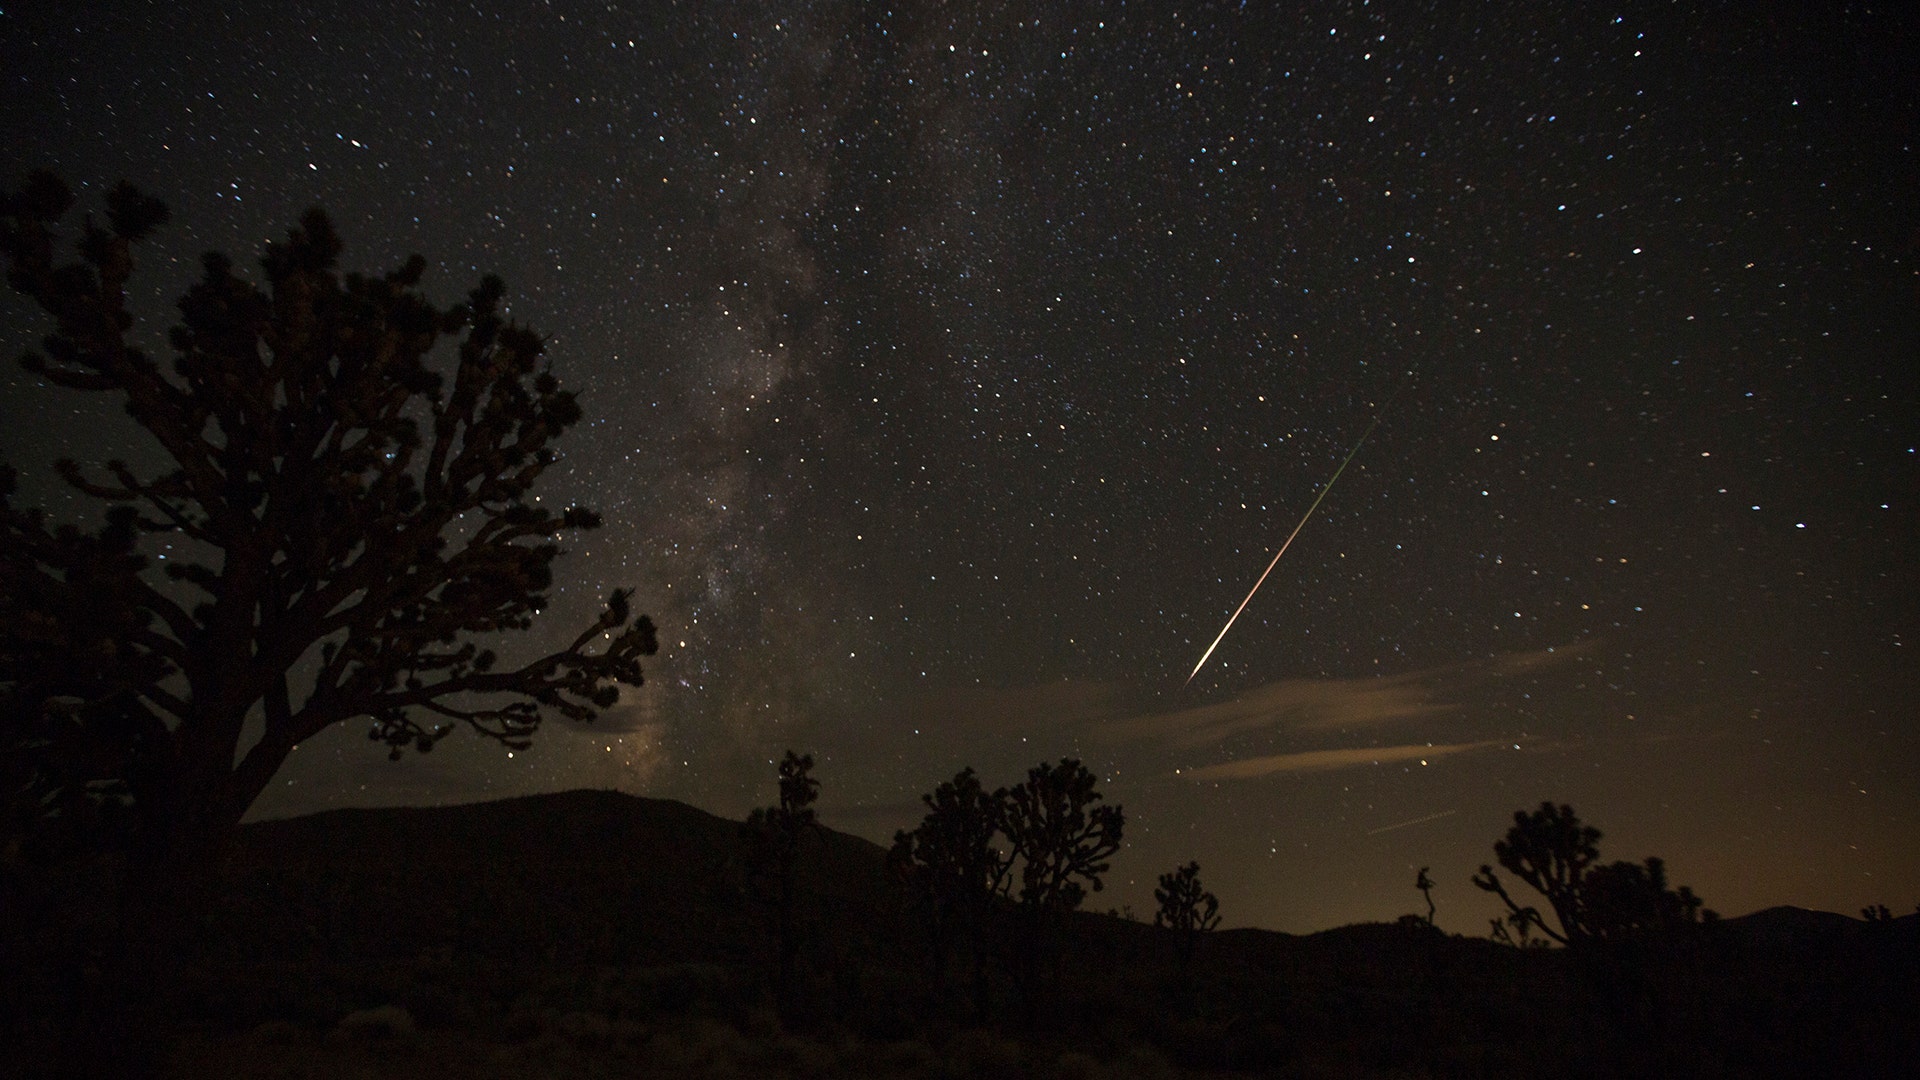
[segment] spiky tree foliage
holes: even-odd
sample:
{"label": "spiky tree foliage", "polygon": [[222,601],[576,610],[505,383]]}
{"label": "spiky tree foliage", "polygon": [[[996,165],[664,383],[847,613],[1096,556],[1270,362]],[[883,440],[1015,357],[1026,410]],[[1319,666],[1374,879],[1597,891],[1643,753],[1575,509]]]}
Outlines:
{"label": "spiky tree foliage", "polygon": [[1027,780],[1009,791],[1001,827],[1020,863],[1019,902],[1024,906],[1050,911],[1077,910],[1089,889],[1096,892],[1103,888],[1101,876],[1111,868],[1108,860],[1120,847],[1125,815],[1118,805],[1098,805],[1104,796],[1096,790],[1097,779],[1079,760],[1063,758],[1057,766],[1043,762],[1029,770]]}
{"label": "spiky tree foliage", "polygon": [[1425,920],[1426,926],[1433,926],[1436,909],[1431,893],[1434,883],[1429,874],[1430,867],[1422,866],[1416,876],[1415,887],[1422,893],[1428,908]]}
{"label": "spiky tree foliage", "polygon": [[932,970],[936,983],[944,983],[948,953],[962,945],[969,949],[977,1000],[984,995],[987,917],[994,901],[1006,892],[1012,856],[994,844],[1008,795],[1005,788],[987,792],[970,766],[922,798],[929,812],[913,831],[897,831],[889,861],[926,910]]}
{"label": "spiky tree foliage", "polygon": [[[217,834],[235,825],[296,745],[337,723],[362,718],[395,758],[408,746],[424,751],[459,724],[510,747],[525,747],[547,713],[588,720],[642,678],[639,658],[656,650],[653,624],[631,616],[625,590],[557,650],[508,667],[480,638],[529,629],[548,597],[559,536],[600,524],[592,510],[543,506],[533,489],[555,457],[551,444],[582,415],[547,367],[540,336],[502,315],[503,283],[489,276],[462,303],[440,308],[419,291],[426,264],[417,256],[382,278],[340,272],[341,242],[325,215],[311,210],[283,242],[267,244],[256,281],[215,252],[182,300],[164,364],[134,341],[127,292],[138,244],[165,220],[162,205],[123,183],[106,197],[106,224],[86,221],[75,261],[64,261],[57,225],[74,200],[57,178],[37,173],[21,192],[0,198],[0,240],[11,285],[51,317],[51,331],[23,366],[58,388],[114,395],[157,445],[165,464],[150,476],[119,460],[94,470],[63,460],[57,472],[75,490],[107,504],[105,525],[93,531],[0,503],[0,750],[55,807],[109,788],[127,796],[145,839],[165,847],[184,836]],[[156,573],[139,541],[158,533],[174,553]],[[249,723],[259,723],[257,743],[241,742]]]}
{"label": "spiky tree foliage", "polygon": [[[1558,925],[1550,925],[1535,906],[1519,904],[1490,866],[1483,865],[1473,879],[1474,885],[1499,897],[1508,909],[1507,924],[1517,933],[1522,944],[1534,930],[1563,945],[1574,946],[1667,931],[1716,917],[1689,888],[1669,889],[1663,861],[1650,857],[1643,865],[1626,862],[1598,865],[1600,830],[1582,824],[1569,806],[1545,802],[1534,812],[1519,811],[1505,839],[1494,844],[1498,863],[1546,899]],[[1513,940],[1499,920],[1494,920],[1495,937]]]}
{"label": "spiky tree foliage", "polygon": [[1103,805],[1096,778],[1079,760],[1064,758],[1056,765],[1043,762],[1029,770],[1026,781],[1009,790],[1000,826],[1019,865],[1019,887],[1013,921],[1014,932],[1007,936],[1008,966],[1030,1013],[1040,1008],[1045,987],[1058,979],[1057,961],[1066,915],[1079,907],[1088,891],[1101,891],[1110,858],[1120,847],[1125,816],[1118,805]]}
{"label": "spiky tree foliage", "polygon": [[1199,863],[1192,861],[1172,872],[1160,875],[1154,895],[1159,905],[1154,924],[1174,930],[1174,944],[1181,983],[1185,982],[1202,934],[1214,929],[1220,921],[1217,898],[1204,888],[1199,876]]}
{"label": "spiky tree foliage", "polygon": [[1155,925],[1166,927],[1185,933],[1197,933],[1214,929],[1219,923],[1217,898],[1204,888],[1199,877],[1199,863],[1193,861],[1161,876],[1153,895],[1160,905],[1155,917]]}
{"label": "spiky tree foliage", "polygon": [[778,805],[752,810],[741,832],[747,843],[749,886],[755,898],[767,909],[775,954],[775,989],[780,1001],[786,1004],[800,947],[798,868],[800,852],[806,836],[817,827],[812,803],[817,800],[820,784],[809,775],[815,761],[811,755],[797,755],[789,749],[779,765]]}
{"label": "spiky tree foliage", "polygon": [[1580,934],[1580,885],[1588,867],[1598,859],[1597,843],[1601,836],[1599,830],[1581,824],[1570,806],[1544,802],[1536,812],[1515,811],[1515,823],[1504,839],[1494,844],[1497,861],[1547,900],[1561,929],[1549,926],[1536,907],[1518,904],[1488,865],[1483,865],[1473,879],[1475,886],[1497,895],[1506,905],[1516,928],[1525,933],[1536,929],[1564,945]]}
{"label": "spiky tree foliage", "polygon": [[1588,936],[1600,940],[1621,940],[1639,936],[1669,932],[1688,925],[1716,919],[1718,914],[1703,907],[1703,901],[1688,886],[1670,888],[1663,859],[1648,857],[1642,864],[1620,861],[1594,868],[1588,872],[1582,888],[1583,929]]}

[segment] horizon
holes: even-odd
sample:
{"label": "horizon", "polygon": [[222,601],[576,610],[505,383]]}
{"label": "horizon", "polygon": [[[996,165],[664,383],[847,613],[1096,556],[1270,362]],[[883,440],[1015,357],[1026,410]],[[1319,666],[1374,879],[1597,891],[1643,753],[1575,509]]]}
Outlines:
{"label": "horizon", "polygon": [[[293,820],[336,812],[376,812],[386,810],[422,810],[453,809],[581,794],[622,796],[642,800],[674,803],[730,823],[743,823],[746,813],[728,816],[683,798],[650,794],[611,787],[576,787],[543,791],[529,791],[497,796],[448,795],[448,801],[428,803],[375,803],[286,808],[284,813],[250,814],[243,825]],[[1124,868],[1119,866],[1107,875],[1108,890],[1091,894],[1080,910],[1095,914],[1118,914],[1135,921],[1152,922],[1154,875],[1128,880],[1139,887],[1127,891],[1144,894],[1144,904],[1134,897],[1124,904],[1112,884]],[[1360,925],[1391,925],[1403,914],[1416,914],[1423,902],[1417,893],[1405,912],[1305,928],[1286,928],[1239,920],[1234,907],[1222,900],[1220,930],[1249,930],[1304,936]],[[1778,909],[1836,915],[1862,922],[1861,908],[1842,910],[1789,902],[1777,902],[1744,909],[1730,909],[1707,904],[1722,919],[1739,919]],[[1465,929],[1450,925],[1441,907],[1432,924],[1448,934],[1466,937],[1487,937],[1483,924],[1501,910],[1476,890],[1467,894],[1474,902],[1475,926]],[[869,843],[883,856],[892,840],[891,834],[873,834],[834,821],[834,803],[823,793],[819,809],[821,827]],[[1449,876],[1443,868],[1434,867],[1442,872],[1435,877],[1435,890],[1445,897]],[[1889,903],[1896,919],[1919,914]],[[1124,859],[1128,850],[1124,844],[1115,862]],[[1490,839],[1487,846],[1489,862],[1492,857]],[[1203,881],[1208,873],[1202,866]],[[1674,884],[1687,884],[1683,878]]]}

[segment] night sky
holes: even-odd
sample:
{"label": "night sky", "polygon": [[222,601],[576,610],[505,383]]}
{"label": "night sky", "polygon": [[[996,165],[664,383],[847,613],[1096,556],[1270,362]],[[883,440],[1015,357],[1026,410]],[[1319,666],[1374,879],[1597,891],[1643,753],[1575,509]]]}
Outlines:
{"label": "night sky", "polygon": [[[6,4],[0,11],[2,181],[51,166],[97,207],[101,186],[125,177],[169,203],[175,218],[147,249],[136,301],[157,338],[200,251],[218,247],[248,260],[316,203],[341,226],[348,268],[382,272],[417,250],[442,302],[494,271],[586,408],[544,495],[599,508],[607,526],[572,541],[531,647],[557,648],[622,584],[663,630],[645,685],[590,727],[555,720],[519,755],[467,734],[394,765],[356,723],[302,745],[255,815],[614,786],[735,815],[774,798],[772,760],[787,746],[816,753],[825,822],[882,842],[920,816],[917,796],[968,763],[1003,785],[1043,758],[1083,757],[1127,811],[1127,844],[1094,907],[1151,912],[1153,877],[1195,857],[1228,922],[1300,932],[1422,909],[1414,872],[1432,865],[1442,927],[1483,934],[1493,906],[1467,882],[1518,808],[1565,800],[1605,833],[1605,858],[1658,856],[1725,915],[1786,903],[1844,911],[1920,902],[1920,318],[1918,21],[1894,4],[1292,4],[433,3]],[[45,481],[54,456],[152,458],[113,403],[40,386],[12,366],[0,378],[0,456],[30,474],[32,498],[69,517],[89,511]],[[1197,678],[1186,676],[1342,460],[1371,433]],[[0,303],[0,351],[17,355],[44,329],[14,297]]]}

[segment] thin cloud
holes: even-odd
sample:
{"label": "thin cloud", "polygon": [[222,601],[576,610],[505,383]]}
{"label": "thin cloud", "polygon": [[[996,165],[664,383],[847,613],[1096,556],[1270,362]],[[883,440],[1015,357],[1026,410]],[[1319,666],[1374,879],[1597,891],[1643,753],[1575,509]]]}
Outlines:
{"label": "thin cloud", "polygon": [[1292,679],[1269,683],[1230,700],[1169,712],[1139,715],[1100,725],[1100,734],[1117,741],[1160,739],[1177,748],[1211,745],[1249,731],[1319,731],[1371,729],[1403,721],[1419,720],[1455,712],[1461,706],[1448,699],[1464,690],[1494,680],[1530,673],[1575,660],[1585,653],[1581,648],[1556,648],[1504,654],[1486,660],[1430,668],[1389,676],[1348,679]]}
{"label": "thin cloud", "polygon": [[1179,770],[1179,775],[1196,780],[1248,780],[1283,773],[1315,772],[1436,758],[1505,744],[1500,739],[1477,742],[1439,745],[1411,744],[1383,747],[1361,747],[1320,750],[1236,760],[1196,769]]}
{"label": "thin cloud", "polygon": [[1401,720],[1418,719],[1451,711],[1455,706],[1435,700],[1430,671],[1359,680],[1286,680],[1259,687],[1231,700],[1177,711],[1132,717],[1106,726],[1103,733],[1120,740],[1164,739],[1179,747],[1213,744],[1246,731],[1284,727],[1301,730],[1374,727]]}

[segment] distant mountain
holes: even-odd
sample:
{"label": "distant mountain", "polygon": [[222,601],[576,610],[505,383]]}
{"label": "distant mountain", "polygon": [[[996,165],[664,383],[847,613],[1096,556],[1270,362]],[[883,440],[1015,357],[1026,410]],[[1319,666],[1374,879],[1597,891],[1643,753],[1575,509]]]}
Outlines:
{"label": "distant mountain", "polygon": [[1778,941],[1812,944],[1828,940],[1837,936],[1858,933],[1868,928],[1868,924],[1863,920],[1836,913],[1783,905],[1724,920],[1725,925],[1753,937]]}
{"label": "distant mountain", "polygon": [[[259,933],[248,933],[255,955],[291,949],[361,956],[413,955],[426,948],[457,949],[470,954],[567,960],[746,963],[756,957],[760,912],[744,891],[742,825],[681,803],[608,791],[577,790],[473,804],[422,808],[348,809],[243,826],[228,873],[233,901]],[[831,939],[843,947],[878,932],[875,898],[886,895],[885,851],[865,839],[823,829],[802,864],[815,915],[831,910]]]}

